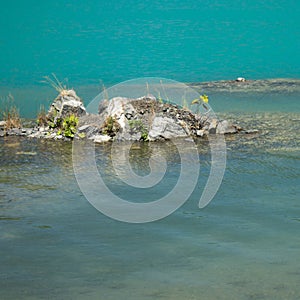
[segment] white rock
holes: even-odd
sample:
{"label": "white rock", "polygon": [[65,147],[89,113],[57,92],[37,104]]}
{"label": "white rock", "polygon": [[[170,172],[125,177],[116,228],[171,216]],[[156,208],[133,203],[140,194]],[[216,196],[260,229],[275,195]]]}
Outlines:
{"label": "white rock", "polygon": [[205,133],[205,130],[201,129],[202,130],[197,130],[196,133],[197,136],[203,137]]}

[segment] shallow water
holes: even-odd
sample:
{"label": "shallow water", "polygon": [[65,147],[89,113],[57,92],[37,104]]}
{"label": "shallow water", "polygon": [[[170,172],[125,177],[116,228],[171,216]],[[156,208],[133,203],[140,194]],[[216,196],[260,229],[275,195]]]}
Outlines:
{"label": "shallow water", "polygon": [[[0,168],[0,259],[1,273],[0,287],[2,299],[177,299],[296,299],[300,297],[299,279],[300,240],[299,235],[300,218],[299,191],[300,168],[299,113],[227,113],[221,116],[236,120],[243,128],[258,129],[259,134],[241,134],[227,137],[227,167],[222,185],[213,201],[204,209],[200,210],[197,206],[200,192],[210,167],[207,142],[198,141],[201,164],[199,183],[189,200],[178,210],[168,217],[156,222],[144,224],[127,224],[112,220],[95,210],[83,196],[76,183],[72,167],[71,143],[8,137],[0,140],[1,163]],[[149,170],[145,160],[150,150],[148,145],[137,144],[132,151],[131,161],[134,168],[143,174]],[[155,192],[159,195],[174,182],[180,162],[173,154],[169,159],[169,170],[165,183]],[[96,146],[96,156],[99,167],[108,166],[110,146]],[[126,189],[114,180],[108,167],[107,180],[111,186],[126,193]],[[157,153],[166,153],[166,147],[156,146]],[[130,189],[126,196],[130,198]]]}

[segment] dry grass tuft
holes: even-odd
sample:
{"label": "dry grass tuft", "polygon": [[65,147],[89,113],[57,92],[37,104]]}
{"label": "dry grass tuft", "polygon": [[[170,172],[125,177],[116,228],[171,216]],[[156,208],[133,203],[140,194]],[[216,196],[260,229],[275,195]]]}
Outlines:
{"label": "dry grass tuft", "polygon": [[9,94],[6,98],[2,99],[4,109],[3,107],[1,114],[2,118],[5,122],[5,130],[9,130],[13,128],[21,128],[22,125],[20,116],[19,111],[19,110],[14,103],[14,98],[12,94]]}
{"label": "dry grass tuft", "polygon": [[40,108],[37,115],[37,119],[36,121],[39,127],[40,126],[47,126],[48,124],[47,112],[46,111],[44,105],[40,105]]}
{"label": "dry grass tuft", "polygon": [[64,86],[62,82],[58,80],[57,76],[53,73],[52,72],[52,77],[50,76],[44,76],[44,79],[46,80],[42,81],[42,82],[46,83],[53,87],[55,90],[61,94],[62,94],[66,93],[68,89],[67,88],[65,84]]}

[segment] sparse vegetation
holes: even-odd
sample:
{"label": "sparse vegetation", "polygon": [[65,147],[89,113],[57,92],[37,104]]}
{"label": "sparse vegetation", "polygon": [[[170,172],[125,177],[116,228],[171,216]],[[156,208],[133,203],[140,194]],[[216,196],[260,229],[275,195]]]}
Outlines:
{"label": "sparse vegetation", "polygon": [[14,98],[12,94],[9,94],[8,96],[3,99],[2,100],[2,106],[3,108],[1,112],[1,118],[6,122],[5,125],[5,130],[9,130],[13,128],[21,128],[22,125],[20,116],[19,111],[14,102]]}
{"label": "sparse vegetation", "polygon": [[47,123],[49,127],[54,129],[55,128],[59,128],[61,126],[62,120],[61,118],[56,118],[57,116],[57,111],[55,110],[54,109],[50,115],[48,113],[47,122]]}
{"label": "sparse vegetation", "polygon": [[49,76],[44,76],[44,78],[45,80],[41,82],[44,82],[48,84],[54,88],[57,92],[62,93],[65,91],[67,91],[67,88],[65,84],[64,86],[62,82],[58,80],[57,76],[53,73],[51,74],[53,78],[52,78]]}
{"label": "sparse vegetation", "polygon": [[113,116],[108,116],[105,121],[103,125],[101,130],[103,134],[104,134],[108,135],[112,137],[115,136],[118,131],[119,131],[120,127],[119,123],[117,122],[116,118],[112,117]]}
{"label": "sparse vegetation", "polygon": [[40,126],[45,126],[49,125],[48,122],[47,114],[45,109],[44,105],[41,105],[39,111],[37,115],[37,119],[36,121],[39,127]]}
{"label": "sparse vegetation", "polygon": [[69,138],[73,138],[76,134],[79,121],[79,117],[74,114],[70,114],[72,115],[67,116],[64,118],[56,118],[53,115],[51,119],[50,119],[46,117],[46,123],[52,130],[55,129],[57,130],[57,135],[62,135]]}
{"label": "sparse vegetation", "polygon": [[146,127],[145,127],[143,123],[140,119],[136,119],[134,120],[129,120],[128,123],[131,130],[132,131],[137,131],[141,133],[141,140],[143,141],[147,141],[149,140],[148,135],[148,131]]}
{"label": "sparse vegetation", "polygon": [[209,99],[207,95],[203,94],[204,95],[200,95],[199,98],[195,99],[191,102],[191,105],[193,105],[197,104],[197,113],[199,113],[200,105],[201,105],[208,111],[209,109],[207,105],[206,104],[208,103]]}

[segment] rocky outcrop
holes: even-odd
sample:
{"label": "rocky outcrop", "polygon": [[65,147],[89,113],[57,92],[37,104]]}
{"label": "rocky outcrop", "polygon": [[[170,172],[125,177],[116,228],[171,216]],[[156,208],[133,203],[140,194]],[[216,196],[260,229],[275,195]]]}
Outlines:
{"label": "rocky outcrop", "polygon": [[71,89],[72,90],[64,90],[60,92],[60,93],[51,105],[49,111],[47,115],[47,118],[56,124],[59,120],[63,120],[64,118],[73,114],[79,117],[86,115],[86,110],[81,99],[78,97],[75,91]]}
{"label": "rocky outcrop", "polygon": [[80,119],[80,126],[77,133],[85,132],[86,136],[96,142],[100,142],[110,140],[136,140],[153,141],[192,136],[197,136],[202,137],[211,134],[221,134],[236,133],[242,129],[225,120],[220,121],[205,115],[198,115],[194,114],[189,110],[170,103],[163,103],[157,100],[154,96],[149,95],[144,97],[133,99],[118,97],[101,102],[98,109],[99,115],[89,115]]}
{"label": "rocky outcrop", "polygon": [[74,137],[76,131],[79,118],[86,115],[86,110],[81,99],[79,98],[74,90],[62,90],[51,105],[47,114],[39,117],[39,123],[33,122],[25,123],[23,128],[13,128],[6,126],[6,122],[2,121],[0,124],[0,136],[11,135],[22,136],[26,136],[34,138],[61,139],[67,140]]}
{"label": "rocky outcrop", "polygon": [[[85,138],[100,143],[112,140],[125,141],[131,140],[138,141],[155,141],[186,137],[190,136],[195,137],[202,137],[211,134],[228,134],[236,133],[242,129],[226,120],[219,120],[208,115],[193,114],[190,110],[171,103],[165,103],[157,100],[154,96],[150,95],[135,99],[120,97],[102,101],[99,105],[98,114],[87,114],[82,101],[76,94],[74,90],[64,90],[58,96],[52,104],[46,117],[46,123],[37,125],[31,128],[15,129],[5,132],[8,135],[22,135],[31,137],[56,139]],[[6,123],[1,123],[3,127]]]}

